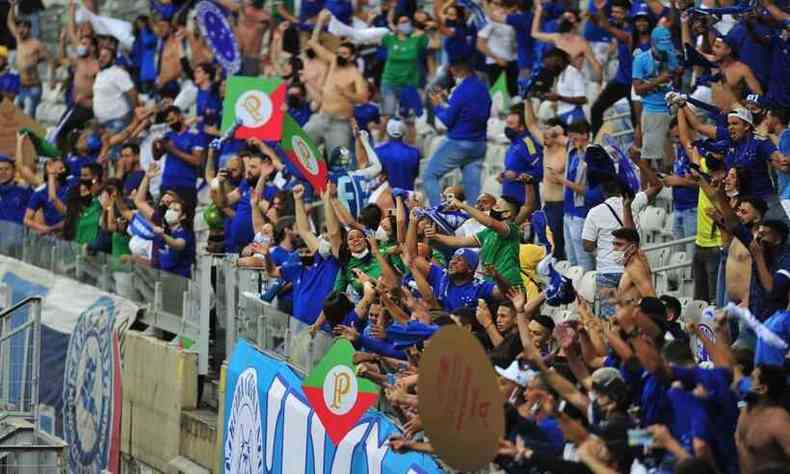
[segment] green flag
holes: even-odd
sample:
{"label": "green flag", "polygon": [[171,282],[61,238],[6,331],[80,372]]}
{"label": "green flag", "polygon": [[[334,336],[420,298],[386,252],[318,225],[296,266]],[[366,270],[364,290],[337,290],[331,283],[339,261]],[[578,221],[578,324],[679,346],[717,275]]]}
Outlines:
{"label": "green flag", "polygon": [[303,388],[310,405],[314,409],[330,438],[337,446],[365,412],[377,402],[379,387],[368,379],[357,377],[352,359],[355,351],[351,343],[344,339],[339,339],[331,347],[325,356],[303,381]]}
{"label": "green flag", "polygon": [[490,90],[490,93],[492,101],[492,115],[499,115],[507,112],[510,108],[511,102],[511,98],[508,90],[506,73],[502,72],[496,82]]}
{"label": "green flag", "polygon": [[54,145],[38,135],[32,130],[28,128],[20,128],[19,133],[26,135],[28,137],[35,148],[37,155],[44,157],[59,157],[63,156],[63,152]]}

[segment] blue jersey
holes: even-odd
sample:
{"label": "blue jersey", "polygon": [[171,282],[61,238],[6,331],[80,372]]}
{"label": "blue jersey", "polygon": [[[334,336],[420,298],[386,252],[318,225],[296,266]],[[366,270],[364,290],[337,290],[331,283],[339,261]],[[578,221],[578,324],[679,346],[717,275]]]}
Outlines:
{"label": "blue jersey", "polygon": [[[49,198],[48,185],[42,185],[33,193],[28,203],[28,208],[35,212],[42,209],[45,224],[49,226],[55,225],[61,222],[65,216],[59,212]],[[72,179],[67,181],[59,186],[56,194],[59,199],[65,203],[69,192],[78,181]]]}
{"label": "blue jersey", "polygon": [[491,299],[495,285],[493,282],[474,279],[466,284],[460,285],[454,284],[449,276],[448,271],[432,263],[431,268],[427,277],[428,283],[432,286],[434,294],[442,305],[444,310],[450,312],[462,307],[473,307],[477,304],[477,300],[481,298],[487,300]]}
{"label": "blue jersey", "polygon": [[[517,174],[527,174],[533,177],[536,183],[542,182],[543,174],[543,148],[532,136],[527,130],[513,141],[505,153],[504,166],[506,171],[511,171]],[[518,181],[504,180],[502,184],[502,196],[510,197],[514,199],[519,203],[523,205],[526,199],[525,183]]]}
{"label": "blue jersey", "polygon": [[[725,165],[728,170],[739,165],[747,168],[751,171],[750,190],[753,195],[764,199],[771,195],[775,194],[775,189],[770,175],[769,164],[771,160],[771,156],[776,150],[775,145],[768,139],[749,134],[740,141],[732,144],[725,158]],[[721,127],[717,134],[723,135],[727,132]]]}
{"label": "blue jersey", "polygon": [[[696,208],[698,204],[698,197],[699,191],[698,187],[678,186],[672,187],[673,205],[674,209],[680,211]],[[673,174],[677,176],[684,177],[690,176],[690,160],[683,145],[676,145],[676,157],[673,163]]]}
{"label": "blue jersey", "polygon": [[342,171],[330,173],[330,178],[337,186],[338,199],[351,214],[354,218],[358,217],[359,213],[367,204],[373,189],[373,180],[358,175],[352,172]]}
{"label": "blue jersey", "polygon": [[[566,187],[564,191],[564,211],[565,215],[583,218],[586,217],[589,208],[584,204],[584,200],[579,201],[576,199],[574,191],[570,188]],[[575,149],[569,149],[568,154],[566,170],[566,178],[568,181],[575,182],[579,169],[584,164],[584,152],[579,152]]]}
{"label": "blue jersey", "polygon": [[170,235],[173,239],[183,239],[186,243],[185,247],[181,250],[177,250],[169,246],[162,240],[162,244],[159,250],[159,258],[158,265],[159,269],[172,273],[180,275],[186,278],[190,278],[191,274],[191,267],[195,257],[195,241],[193,233],[183,228],[172,231]]}
{"label": "blue jersey", "polygon": [[[195,188],[198,175],[198,168],[171,154],[167,154],[167,157],[162,175],[161,185],[162,189],[169,189],[178,187],[183,188]],[[176,148],[182,152],[191,154],[195,150],[204,149],[203,139],[198,135],[187,130],[179,133],[171,131],[166,134],[164,138],[171,141]]]}
{"label": "blue jersey", "polygon": [[333,289],[336,277],[340,267],[337,261],[333,256],[323,257],[316,251],[314,263],[309,266],[304,266],[297,260],[289,260],[280,270],[283,280],[293,284],[293,316],[300,321],[309,325],[314,323],[322,310],[323,302]]}
{"label": "blue jersey", "polygon": [[10,221],[22,224],[25,212],[33,192],[30,188],[21,186],[12,183],[10,184],[0,185],[0,220],[5,221]]}
{"label": "blue jersey", "polygon": [[398,188],[410,191],[414,189],[414,184],[419,172],[420,153],[418,149],[402,142],[398,140],[391,140],[377,147],[375,151],[378,156],[389,183],[392,188]]}

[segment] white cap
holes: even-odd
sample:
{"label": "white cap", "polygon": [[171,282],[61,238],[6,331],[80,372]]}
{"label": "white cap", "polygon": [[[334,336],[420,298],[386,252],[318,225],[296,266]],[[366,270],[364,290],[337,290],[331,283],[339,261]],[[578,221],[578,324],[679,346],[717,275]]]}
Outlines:
{"label": "white cap", "polygon": [[503,369],[495,365],[495,369],[498,374],[507,380],[513,382],[522,387],[526,387],[529,381],[538,374],[533,370],[524,370],[520,368],[518,360],[514,360],[507,369]]}
{"label": "white cap", "polygon": [[728,117],[736,117],[742,120],[748,124],[753,127],[754,126],[752,114],[748,109],[741,107],[737,107],[731,111],[728,115]]}
{"label": "white cap", "polygon": [[393,138],[402,138],[405,133],[405,125],[400,119],[396,118],[390,118],[387,124],[386,130],[388,135]]}

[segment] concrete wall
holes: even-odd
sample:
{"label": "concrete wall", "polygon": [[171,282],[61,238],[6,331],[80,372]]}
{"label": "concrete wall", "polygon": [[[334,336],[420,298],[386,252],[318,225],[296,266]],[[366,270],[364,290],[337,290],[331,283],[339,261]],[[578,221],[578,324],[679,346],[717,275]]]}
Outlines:
{"label": "concrete wall", "polygon": [[195,410],[197,402],[197,355],[181,351],[163,341],[132,331],[126,334],[123,368],[123,404],[121,428],[121,455],[129,456],[161,472],[168,472],[168,464],[181,454],[182,410]]}

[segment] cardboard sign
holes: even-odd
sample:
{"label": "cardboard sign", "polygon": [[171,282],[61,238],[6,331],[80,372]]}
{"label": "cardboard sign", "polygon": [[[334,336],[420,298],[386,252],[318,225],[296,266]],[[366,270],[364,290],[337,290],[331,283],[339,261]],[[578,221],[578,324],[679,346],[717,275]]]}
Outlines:
{"label": "cardboard sign", "polygon": [[32,130],[40,136],[44,136],[46,132],[36,121],[26,115],[8,99],[3,99],[0,103],[0,153],[9,157],[13,157],[16,161],[35,169],[36,156],[37,156],[34,145],[27,139],[23,146],[23,157],[16,157],[16,135],[20,128],[28,128]]}
{"label": "cardboard sign", "polygon": [[498,388],[496,374],[481,345],[471,333],[455,325],[442,327],[430,340],[422,356],[419,368],[419,411],[425,432],[439,457],[450,466],[460,471],[475,471],[484,467],[496,457],[499,441],[504,435],[504,399]]}
{"label": "cardboard sign", "polygon": [[379,386],[367,379],[356,376],[355,367],[352,360],[355,350],[349,341],[341,339],[335,342],[321,361],[304,380],[303,389],[307,398],[330,438],[337,446],[365,412],[375,404],[378,398]]}

